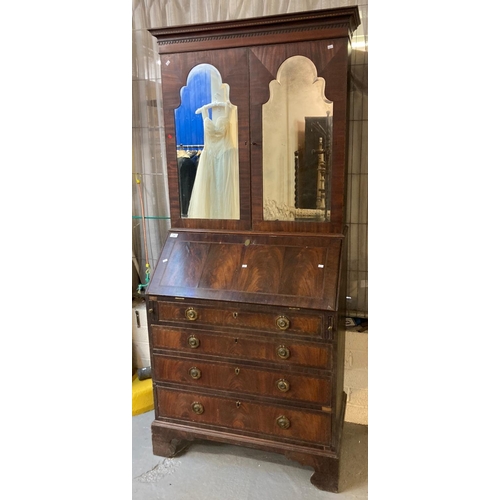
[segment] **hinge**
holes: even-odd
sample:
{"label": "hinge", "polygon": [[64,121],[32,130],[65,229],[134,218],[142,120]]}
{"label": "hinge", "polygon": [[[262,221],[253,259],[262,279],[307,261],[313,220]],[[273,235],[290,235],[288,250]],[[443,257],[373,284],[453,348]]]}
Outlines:
{"label": "hinge", "polygon": [[149,306],[147,312],[151,322],[156,320],[156,312],[157,302],[155,301],[151,302],[150,301]]}

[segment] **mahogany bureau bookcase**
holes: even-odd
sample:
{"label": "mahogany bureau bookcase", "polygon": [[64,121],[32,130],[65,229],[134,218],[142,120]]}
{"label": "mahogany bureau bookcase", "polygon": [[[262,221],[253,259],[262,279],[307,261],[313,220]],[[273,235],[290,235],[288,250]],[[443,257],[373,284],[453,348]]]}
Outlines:
{"label": "mahogany bureau bookcase", "polygon": [[152,434],[154,455],[172,457],[191,440],[204,439],[276,452],[315,469],[310,481],[321,490],[338,492],[341,442],[346,400],[343,385],[345,321],[345,196],[351,38],[360,21],[357,6],[239,20],[149,30],[159,43],[171,225],[162,253],[146,292],[155,410]]}

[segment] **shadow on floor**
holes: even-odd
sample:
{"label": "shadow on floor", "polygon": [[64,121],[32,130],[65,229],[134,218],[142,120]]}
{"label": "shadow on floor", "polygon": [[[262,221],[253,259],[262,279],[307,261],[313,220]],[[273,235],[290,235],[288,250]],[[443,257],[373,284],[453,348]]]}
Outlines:
{"label": "shadow on floor", "polygon": [[241,500],[268,500],[345,499],[360,500],[367,499],[368,468],[368,426],[345,422],[344,426],[340,474],[340,492],[336,494],[320,491],[309,482],[313,471],[312,467],[304,466],[280,454],[261,450],[214,442],[198,440],[194,441],[172,458],[157,457],[152,454],[150,425],[154,418],[154,412],[133,417],[133,500],[152,500],[158,498],[214,500],[232,499],[237,497]]}

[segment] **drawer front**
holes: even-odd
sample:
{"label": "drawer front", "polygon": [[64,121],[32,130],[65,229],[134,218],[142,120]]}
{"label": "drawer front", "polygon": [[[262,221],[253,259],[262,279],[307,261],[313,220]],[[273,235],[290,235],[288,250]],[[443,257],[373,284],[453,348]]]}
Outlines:
{"label": "drawer front", "polygon": [[250,393],[255,395],[311,402],[326,406],[330,406],[331,396],[331,385],[328,379],[284,372],[257,369],[230,363],[219,363],[203,362],[193,359],[170,358],[162,355],[154,355],[154,380],[159,381],[187,384],[193,386],[209,387],[213,389],[230,390],[239,393]]}
{"label": "drawer front", "polygon": [[330,369],[332,364],[332,347],[328,344],[315,344],[299,343],[278,338],[274,339],[251,337],[236,334],[232,336],[212,333],[198,330],[191,331],[180,328],[152,325],[151,330],[153,348],[164,349],[193,353],[279,363],[319,368]]}
{"label": "drawer front", "polygon": [[202,395],[195,393],[173,391],[156,386],[156,390],[159,416],[206,424],[266,435],[279,437],[328,445],[331,440],[331,415],[327,413],[293,409],[232,399]]}
{"label": "drawer front", "polygon": [[227,308],[220,308],[185,304],[181,304],[158,301],[158,320],[182,322],[189,324],[195,324],[266,331],[276,333],[291,333],[321,337],[323,329],[323,318],[321,314],[300,314],[295,311],[284,310],[275,312],[245,311],[229,304]]}

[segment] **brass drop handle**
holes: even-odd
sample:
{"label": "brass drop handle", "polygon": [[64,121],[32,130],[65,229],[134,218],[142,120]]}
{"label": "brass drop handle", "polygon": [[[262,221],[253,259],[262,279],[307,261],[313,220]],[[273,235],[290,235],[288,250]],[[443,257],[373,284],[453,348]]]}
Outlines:
{"label": "brass drop handle", "polygon": [[193,412],[199,415],[203,414],[204,410],[204,408],[202,404],[198,402],[193,402],[191,406]]}
{"label": "brass drop handle", "polygon": [[189,370],[189,374],[191,377],[192,378],[196,380],[200,378],[201,376],[201,370],[195,367],[191,367]]}
{"label": "brass drop handle", "polygon": [[290,389],[290,385],[288,381],[284,379],[279,379],[276,383],[277,388],[282,392],[286,392]]}
{"label": "brass drop handle", "polygon": [[280,345],[276,350],[277,355],[282,359],[288,359],[290,355],[290,352],[288,348],[283,345]]}
{"label": "brass drop handle", "polygon": [[192,349],[199,347],[200,343],[199,339],[196,336],[192,335],[188,338],[188,344]]}
{"label": "brass drop handle", "polygon": [[290,321],[287,317],[282,315],[283,316],[279,316],[276,320],[276,326],[281,330],[286,330],[288,329],[290,325]]}
{"label": "brass drop handle", "polygon": [[286,417],[282,415],[276,419],[276,421],[277,425],[282,429],[288,429],[290,426],[290,420]]}
{"label": "brass drop handle", "polygon": [[185,316],[188,320],[193,321],[197,319],[198,318],[198,314],[196,310],[194,308],[190,307],[185,310]]}

